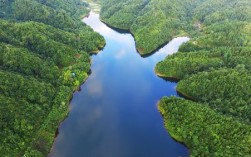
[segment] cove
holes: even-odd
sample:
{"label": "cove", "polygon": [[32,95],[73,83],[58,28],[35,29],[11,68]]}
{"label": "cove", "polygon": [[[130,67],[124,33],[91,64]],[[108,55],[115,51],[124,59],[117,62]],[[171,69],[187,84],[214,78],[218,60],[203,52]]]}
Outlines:
{"label": "cove", "polygon": [[50,152],[49,157],[168,157],[189,156],[189,152],[187,148],[170,137],[164,126],[163,120],[156,106],[158,101],[164,96],[177,95],[175,82],[170,82],[158,77],[154,72],[155,65],[169,54],[176,52],[181,44],[189,40],[188,38],[184,37],[175,38],[165,46],[150,56],[145,58],[141,57],[136,51],[134,39],[130,33],[113,30],[99,20],[99,15],[91,12],[89,16],[83,19],[84,22],[104,37],[106,41],[106,45],[103,50],[96,55],[92,56],[91,74],[87,80],[81,87],[81,91],[74,93],[73,98],[70,104],[70,111],[69,115],[59,127],[59,133]]}

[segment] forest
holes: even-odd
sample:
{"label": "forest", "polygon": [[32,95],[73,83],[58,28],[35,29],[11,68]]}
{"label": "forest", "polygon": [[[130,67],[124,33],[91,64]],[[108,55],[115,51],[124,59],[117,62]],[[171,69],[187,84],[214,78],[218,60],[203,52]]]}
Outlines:
{"label": "forest", "polygon": [[0,152],[1,156],[11,157],[16,156],[46,156],[50,150],[55,136],[56,130],[60,123],[68,114],[68,107],[73,91],[78,90],[80,85],[86,80],[90,71],[90,54],[96,52],[104,46],[105,42],[103,37],[93,31],[92,29],[81,22],[81,18],[88,14],[87,4],[79,0],[0,0],[0,7],[0,102]]}
{"label": "forest", "polygon": [[179,80],[177,87],[177,92],[185,98],[170,97],[170,98],[165,97],[160,100],[158,107],[165,121],[165,126],[173,138],[183,143],[191,150],[190,156],[250,156],[251,152],[251,84],[250,80],[251,72],[251,2],[247,0],[163,0],[156,1],[152,0],[137,0],[133,1],[121,0],[102,0],[101,18],[109,25],[123,29],[130,30],[135,37],[137,49],[141,55],[150,54],[164,44],[176,37],[181,36],[186,36],[190,37],[190,41],[181,46],[178,53],[168,56],[156,65],[155,72],[158,76],[165,78],[175,78]]}

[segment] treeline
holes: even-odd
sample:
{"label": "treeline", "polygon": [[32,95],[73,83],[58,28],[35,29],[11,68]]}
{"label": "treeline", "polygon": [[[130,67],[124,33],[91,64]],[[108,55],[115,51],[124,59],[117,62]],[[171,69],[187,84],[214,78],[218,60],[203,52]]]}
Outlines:
{"label": "treeline", "polygon": [[4,17],[9,17],[24,21],[30,20],[34,21],[41,22],[51,25],[58,28],[68,29],[68,30],[83,26],[80,21],[76,21],[76,19],[80,19],[80,16],[86,15],[88,12],[87,8],[85,6],[86,4],[78,0],[71,0],[67,1],[65,0],[61,1],[57,0],[54,1],[50,0],[3,0],[2,4],[0,4],[3,9],[2,13]]}
{"label": "treeline", "polygon": [[163,116],[165,121],[165,126],[168,130],[172,137],[181,142],[184,142],[191,151],[191,156],[213,156],[217,157],[244,156],[250,156],[251,152],[250,145],[251,147],[250,135],[251,137],[251,129],[250,125],[241,122],[231,117],[224,115],[220,114],[214,110],[208,107],[207,104],[198,103],[180,98],[172,97],[169,98],[163,97],[158,106],[159,110]]}
{"label": "treeline", "polygon": [[[191,40],[181,46],[178,53],[169,56],[164,60],[157,64],[155,71],[158,76],[169,78],[176,78],[182,81],[177,84],[177,89],[180,94],[192,100],[188,100],[174,97],[170,98],[163,98],[160,102],[159,108],[165,119],[165,125],[173,137],[179,141],[184,142],[191,150],[191,156],[250,156],[251,152],[250,132],[251,126],[251,114],[250,109],[251,101],[250,97],[251,89],[250,75],[251,71],[251,3],[247,0],[233,0],[229,1],[221,0],[187,0],[183,1],[163,0],[158,1],[148,0],[136,1],[134,2],[121,0],[112,7],[113,0],[104,0],[103,8],[100,16],[109,24],[113,26],[123,28],[123,24],[128,22],[127,18],[118,19],[120,14],[126,15],[130,12],[136,12],[134,19],[124,28],[132,31],[135,36],[137,44],[137,48],[146,53],[153,51],[158,46],[177,36],[184,35],[190,36]],[[128,9],[127,7],[139,5],[145,1],[143,8],[139,9],[135,8]]]}
{"label": "treeline", "polygon": [[202,72],[180,81],[177,87],[177,90],[187,94],[191,97],[199,102],[203,103],[207,103],[211,108],[225,115],[228,115],[240,119],[244,122],[250,124],[251,120],[251,75],[250,71],[246,71],[244,67],[239,66],[233,69],[224,69],[214,70]]}
{"label": "treeline", "polygon": [[48,0],[2,0],[0,3],[0,89],[0,99],[1,103],[0,108],[0,156],[47,156],[53,142],[56,130],[60,122],[64,119],[68,112],[68,104],[73,91],[79,88],[80,84],[87,78],[90,70],[90,59],[89,54],[95,52],[105,45],[105,40],[98,34],[93,32],[92,29],[82,23],[80,17],[89,13],[84,2],[77,0],[58,0],[54,1]]}

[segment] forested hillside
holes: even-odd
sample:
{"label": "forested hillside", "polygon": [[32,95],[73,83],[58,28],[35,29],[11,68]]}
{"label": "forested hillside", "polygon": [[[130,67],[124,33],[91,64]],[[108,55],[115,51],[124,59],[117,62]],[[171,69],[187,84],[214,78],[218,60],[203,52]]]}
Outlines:
{"label": "forested hillside", "polygon": [[11,157],[18,156],[47,156],[53,142],[56,130],[60,122],[64,119],[68,112],[68,105],[73,91],[79,88],[79,86],[87,77],[90,70],[90,59],[89,54],[95,52],[104,45],[104,39],[81,22],[81,18],[88,13],[85,3],[79,0],[1,0],[0,5],[0,94],[0,156],[7,156]]}
{"label": "forested hillside", "polygon": [[181,80],[178,84],[177,89],[181,94],[191,99],[189,100],[174,97],[170,98],[163,98],[159,104],[159,109],[163,115],[166,127],[172,136],[179,141],[184,142],[191,150],[191,156],[251,156],[251,81],[250,83],[251,69],[251,2],[247,0],[161,0],[157,1],[153,0],[136,0],[134,1],[124,0],[108,0],[102,0],[103,6],[101,13],[102,19],[110,25],[120,28],[129,29],[134,34],[138,50],[142,55],[150,53],[164,43],[177,36],[188,36],[192,39],[181,47],[179,52],[166,58],[165,60],[158,63],[155,69],[156,74],[162,77],[171,78],[175,78]]}
{"label": "forested hillside", "polygon": [[141,55],[147,55],[153,52],[160,46],[166,43],[176,36],[182,35],[186,35],[185,29],[191,29],[188,21],[190,17],[188,9],[193,9],[199,2],[204,0],[197,0],[193,1],[193,4],[189,4],[191,0],[162,0],[158,1],[150,0],[136,0],[132,1],[128,0],[101,0],[102,4],[101,13],[101,19],[105,21],[107,24],[123,29],[128,29],[134,34],[136,42],[136,46],[138,50]]}

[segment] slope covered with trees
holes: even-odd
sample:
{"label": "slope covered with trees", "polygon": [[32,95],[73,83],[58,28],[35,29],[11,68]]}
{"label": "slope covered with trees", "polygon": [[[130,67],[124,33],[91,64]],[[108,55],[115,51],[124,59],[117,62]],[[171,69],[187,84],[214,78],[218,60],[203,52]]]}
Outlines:
{"label": "slope covered with trees", "polygon": [[1,0],[0,3],[0,90],[0,152],[1,156],[47,156],[53,142],[56,130],[59,124],[68,113],[68,104],[73,91],[79,88],[80,84],[86,79],[90,70],[90,59],[89,54],[96,51],[104,45],[104,39],[98,34],[93,32],[92,29],[82,23],[80,17],[86,15],[88,12],[85,4],[79,0]]}
{"label": "slope covered with trees", "polygon": [[[150,0],[140,0],[136,1],[120,0],[116,3],[111,0],[103,0],[104,3],[101,14],[102,19],[110,25],[121,28],[128,29],[135,35],[137,46],[141,54],[147,54],[154,50],[159,46],[176,36],[185,35],[192,37],[190,41],[181,46],[178,53],[168,56],[165,60],[158,63],[155,69],[156,74],[162,77],[169,78],[176,78],[181,80],[176,87],[179,93],[192,100],[188,100],[174,97],[170,98],[163,98],[159,104],[159,109],[165,120],[165,125],[173,137],[179,141],[184,142],[191,150],[191,156],[250,156],[251,152],[251,114],[250,110],[251,102],[251,84],[250,80],[251,68],[251,2],[247,0],[174,0],[162,0],[158,1]],[[126,18],[118,18],[124,16],[129,16]],[[110,5],[112,3],[117,5]]]}
{"label": "slope covered with trees", "polygon": [[201,0],[197,0],[193,1],[193,4],[190,4],[190,0],[162,0],[158,1],[150,0],[137,0],[133,1],[127,0],[101,0],[102,4],[101,14],[101,18],[108,24],[122,29],[128,29],[134,34],[136,43],[136,47],[141,55],[147,55],[151,53],[157,49],[157,48],[171,40],[173,37],[188,34],[184,31],[187,29],[191,29],[188,20],[190,18],[188,9],[191,9],[198,5]]}
{"label": "slope covered with trees", "polygon": [[250,156],[251,152],[250,148],[251,144],[250,138],[251,134],[251,130],[250,125],[241,122],[231,117],[224,115],[222,115],[208,107],[206,104],[202,105],[202,104],[179,98],[173,97],[168,98],[164,97],[160,102],[159,109],[163,115],[166,121],[165,125],[171,135],[177,140],[185,143],[191,150],[191,156],[220,156],[224,157],[229,156]]}

